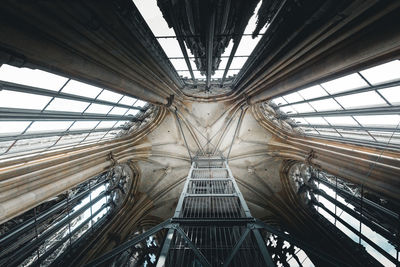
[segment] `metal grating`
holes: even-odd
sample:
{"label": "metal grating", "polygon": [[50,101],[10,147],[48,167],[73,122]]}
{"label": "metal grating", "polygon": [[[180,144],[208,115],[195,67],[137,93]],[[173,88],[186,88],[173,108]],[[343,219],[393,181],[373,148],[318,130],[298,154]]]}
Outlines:
{"label": "metal grating", "polygon": [[229,176],[228,171],[224,168],[199,168],[197,169],[193,169],[191,178],[195,179],[200,178],[228,178]]}
{"label": "metal grating", "polygon": [[189,183],[187,193],[190,194],[234,194],[235,192],[232,181],[231,181],[227,179],[219,179],[217,180],[211,179],[207,180],[191,180]]}
{"label": "metal grating", "polygon": [[[222,266],[236,244],[246,229],[246,227],[241,227],[237,226],[231,227],[182,227],[185,233],[198,249],[204,254],[211,266]],[[187,245],[186,241],[179,235],[175,235],[172,242],[168,255],[167,266],[201,266],[200,261],[196,258],[194,253]],[[229,266],[265,266],[257,245],[254,239],[254,236],[249,234],[245,239]]]}
{"label": "metal grating", "polygon": [[205,197],[202,196],[198,197],[187,197],[184,201],[183,205],[183,209],[181,215],[182,218],[241,218],[245,217],[243,210],[237,197]]}

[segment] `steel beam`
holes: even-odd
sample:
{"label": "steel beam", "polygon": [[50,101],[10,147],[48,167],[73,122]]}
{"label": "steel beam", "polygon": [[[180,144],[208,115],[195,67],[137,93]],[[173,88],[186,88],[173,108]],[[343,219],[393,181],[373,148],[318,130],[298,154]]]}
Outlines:
{"label": "steel beam", "polygon": [[14,109],[0,108],[0,121],[13,121],[18,120],[18,121],[41,120],[47,120],[51,121],[58,120],[96,120],[119,121],[123,120],[126,121],[133,121],[135,122],[143,120],[132,116],[126,116],[94,114],[85,114],[70,112],[48,111],[41,112],[40,110]]}
{"label": "steel beam", "polygon": [[167,228],[171,226],[170,219],[169,219],[148,230],[144,233],[136,236],[130,240],[113,249],[109,252],[89,263],[85,266],[98,266],[104,263],[118,255],[128,249],[149,237],[150,236],[158,232],[163,229]]}
{"label": "steel beam", "polygon": [[305,125],[301,124],[297,124],[293,126],[302,127],[309,127],[327,129],[334,129],[353,130],[358,130],[373,131],[377,131],[390,132],[397,131],[397,128],[389,127],[373,127],[355,126],[351,126],[327,125],[323,125],[313,124]]}
{"label": "steel beam", "polygon": [[125,129],[122,127],[118,127],[114,128],[93,129],[92,129],[76,131],[70,131],[56,132],[52,132],[33,134],[26,134],[10,136],[0,136],[0,142],[5,141],[21,140],[38,138],[49,137],[58,136],[75,135],[88,133],[103,132],[107,132],[111,130],[118,130]]}
{"label": "steel beam", "polygon": [[161,250],[160,255],[157,262],[156,267],[164,267],[165,265],[166,260],[173,236],[174,236],[175,229],[171,228],[170,228],[167,233],[163,246]]}
{"label": "steel beam", "polygon": [[209,90],[211,85],[211,75],[212,71],[213,53],[214,38],[215,20],[215,11],[212,11],[211,17],[209,22],[207,35],[206,44],[206,89]]}
{"label": "steel beam", "polygon": [[229,266],[230,263],[236,254],[237,252],[240,248],[245,239],[250,231],[251,230],[247,227],[239,239],[236,243],[234,247],[229,255],[226,259],[223,264],[223,267],[225,267]]}
{"label": "steel beam", "polygon": [[312,117],[323,116],[327,117],[332,116],[343,116],[350,115],[354,116],[369,115],[385,115],[394,114],[396,115],[400,113],[400,106],[395,106],[391,107],[387,106],[385,107],[363,108],[356,109],[336,110],[330,111],[312,112],[293,114],[284,114],[280,116],[283,118],[289,118],[308,117]]}
{"label": "steel beam", "polygon": [[178,233],[182,236],[187,243],[190,248],[192,249],[196,256],[200,261],[202,265],[203,266],[208,267],[206,266],[211,267],[211,265],[208,261],[207,259],[198,249],[193,243],[182,229],[181,227],[177,226],[176,229]]}
{"label": "steel beam", "polygon": [[[387,83],[386,84],[375,86],[358,89],[337,93],[319,97],[306,100],[298,101],[287,104],[283,104],[276,107],[279,108],[296,104],[309,103],[307,102],[322,100],[338,97],[350,95],[360,93],[372,91],[388,88],[396,86],[400,86],[400,81],[395,82]],[[300,88],[302,89],[297,90],[297,92],[303,89],[305,88]],[[284,95],[279,95],[282,96],[286,96]]]}
{"label": "steel beam", "polygon": [[273,262],[272,258],[267,249],[266,246],[265,242],[260,233],[258,229],[254,229],[252,230],[261,253],[263,257],[265,263],[267,267],[275,267],[275,265]]}
{"label": "steel beam", "polygon": [[94,99],[93,98],[76,95],[62,92],[53,91],[41,88],[23,85],[4,81],[0,81],[0,90],[8,90],[18,92],[27,93],[45,96],[54,97],[71,100],[84,101],[90,103],[94,103],[119,107],[144,111],[146,111],[146,108],[143,108],[132,106],[121,104],[104,100]]}

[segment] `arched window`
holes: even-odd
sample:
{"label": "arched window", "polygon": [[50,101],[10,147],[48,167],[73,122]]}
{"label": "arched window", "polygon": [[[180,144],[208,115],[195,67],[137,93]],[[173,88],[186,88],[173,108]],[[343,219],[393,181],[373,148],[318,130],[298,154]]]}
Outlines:
{"label": "arched window", "polygon": [[303,202],[310,206],[311,209],[319,214],[327,220],[355,242],[365,247],[366,251],[379,262],[385,266],[396,266],[399,262],[399,242],[400,208],[399,204],[392,200],[378,194],[372,190],[361,185],[355,184],[305,164],[299,162],[292,165],[288,173],[289,180]]}
{"label": "arched window", "polygon": [[47,266],[53,263],[64,253],[68,253],[68,249],[72,247],[104,225],[108,217],[118,210],[124,202],[131,189],[133,176],[132,171],[127,165],[118,165],[108,171],[89,180],[47,201],[19,216],[1,225],[0,252],[0,266],[14,266],[18,265],[25,266]]}

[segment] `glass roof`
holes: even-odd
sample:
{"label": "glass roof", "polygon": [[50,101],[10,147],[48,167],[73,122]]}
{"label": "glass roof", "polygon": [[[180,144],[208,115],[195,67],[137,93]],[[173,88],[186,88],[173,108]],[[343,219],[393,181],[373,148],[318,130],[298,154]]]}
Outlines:
{"label": "glass roof", "polygon": [[148,107],[148,103],[132,97],[43,71],[15,67],[3,64],[0,68],[0,124],[0,159],[18,152],[46,151],[53,148],[99,142],[122,135],[125,129],[129,128],[133,121],[140,121]]}
{"label": "glass roof", "polygon": [[307,135],[322,136],[339,140],[345,140],[353,142],[386,143],[394,147],[400,148],[400,60],[393,61],[322,83],[298,90],[292,93],[273,98],[270,102],[277,111],[280,117]]}
{"label": "glass roof", "polygon": [[[191,75],[183,54],[173,29],[168,27],[167,23],[164,19],[160,10],[157,4],[157,0],[132,0],[140,12],[142,16],[151,30],[180,77],[185,81],[191,80]],[[211,80],[215,83],[220,84],[225,71],[227,72],[226,77],[234,77],[238,74],[260,40],[268,27],[268,24],[261,29],[259,35],[253,39],[251,36],[256,27],[258,9],[260,8],[262,1],[260,0],[253,14],[248,23],[238,47],[229,68],[227,69],[227,63],[230,56],[233,45],[232,39],[221,57],[221,61],[218,68],[211,77]],[[185,48],[187,52],[194,77],[196,81],[202,81],[206,79],[206,76],[201,74],[195,65],[194,60],[194,56],[186,46],[185,43]]]}

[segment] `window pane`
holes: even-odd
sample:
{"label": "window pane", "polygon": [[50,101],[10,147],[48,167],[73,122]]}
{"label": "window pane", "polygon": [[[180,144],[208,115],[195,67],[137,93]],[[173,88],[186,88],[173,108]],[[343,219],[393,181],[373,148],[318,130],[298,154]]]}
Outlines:
{"label": "window pane", "polygon": [[366,87],[369,85],[356,73],[354,74],[349,75],[327,82],[322,84],[323,87],[331,94],[337,93],[350,90],[351,89],[356,89],[364,87]]}
{"label": "window pane", "polygon": [[392,105],[400,105],[400,86],[395,86],[397,87],[392,87],[379,90],[378,90],[380,94],[382,94],[385,99],[389,101]]}
{"label": "window pane", "polygon": [[127,96],[124,96],[119,103],[124,105],[128,105],[131,106],[134,104],[137,99]]}
{"label": "window pane", "polygon": [[15,141],[3,141],[5,142],[0,142],[0,154],[1,154],[5,153],[8,149],[14,142]]}
{"label": "window pane", "polygon": [[216,70],[214,74],[214,75],[211,76],[213,80],[214,79],[221,79],[223,77],[224,71],[225,70]]}
{"label": "window pane", "polygon": [[49,101],[50,101],[51,97],[37,95],[25,93],[17,92],[6,90],[0,90],[0,107],[12,108],[29,109],[42,110]]}
{"label": "window pane", "polygon": [[306,119],[310,124],[317,125],[328,125],[328,123],[321,117],[307,117]]}
{"label": "window pane", "polygon": [[342,110],[342,108],[332,99],[326,99],[322,100],[319,100],[310,102],[310,103],[317,111],[321,111],[338,110]]}
{"label": "window pane", "polygon": [[84,111],[89,104],[88,102],[79,101],[66,99],[59,98],[55,98],[49,105],[45,110],[60,111],[74,112],[78,112],[80,113]]}
{"label": "window pane", "polygon": [[177,71],[178,75],[184,78],[191,78],[191,76],[190,71],[178,71],[178,73]]}
{"label": "window pane", "polygon": [[0,135],[14,135],[22,133],[31,122],[32,121],[0,121]]}
{"label": "window pane", "polygon": [[30,139],[18,140],[13,146],[10,150],[9,153],[14,153],[28,151],[30,152],[34,150],[47,148],[53,145],[59,138],[58,136],[52,136],[54,137],[49,137]]}
{"label": "window pane", "polygon": [[245,63],[247,61],[248,57],[234,57],[231,64],[230,69],[241,69]]}
{"label": "window pane", "polygon": [[395,60],[381,65],[376,66],[360,72],[371,84],[375,85],[380,84],[385,82],[389,82],[393,81],[400,80],[400,62],[399,60]]}
{"label": "window pane", "polygon": [[56,132],[67,130],[72,123],[72,121],[35,121],[29,128],[26,132],[26,133],[39,132],[58,131]]}
{"label": "window pane", "polygon": [[68,82],[68,84],[63,88],[62,92],[77,95],[86,97],[95,98],[102,90],[101,88],[97,87],[84,83],[74,80],[72,80]]}
{"label": "window pane", "polygon": [[93,129],[99,122],[100,121],[77,121],[71,126],[70,131],[87,130]]}
{"label": "window pane", "polygon": [[282,97],[289,103],[298,102],[303,100],[303,98],[296,92],[289,94]]}
{"label": "window pane", "polygon": [[138,9],[149,27],[155,36],[175,36],[174,30],[168,27],[168,25],[164,19],[162,14],[157,4],[156,0],[133,0],[134,4]]}
{"label": "window pane", "polygon": [[145,106],[147,103],[147,102],[140,100],[139,100],[133,105],[136,107],[141,107],[141,108]]}
{"label": "window pane", "polygon": [[355,130],[352,131],[348,130],[339,130],[339,131],[343,137],[357,139],[367,140],[370,141],[374,141],[374,139],[370,136],[369,136],[367,132],[363,131],[359,131]]}
{"label": "window pane", "polygon": [[281,107],[280,110],[287,114],[297,114],[296,110],[294,110],[292,106],[284,106],[286,107]]}
{"label": "window pane", "polygon": [[111,128],[118,122],[116,121],[102,121],[96,128],[96,129]]}
{"label": "window pane", "polygon": [[239,72],[239,70],[229,70],[227,74],[227,77],[233,77],[233,76],[238,74]]}
{"label": "window pane", "polygon": [[68,79],[64,77],[47,72],[36,69],[22,68],[15,67],[5,64],[0,67],[0,80],[16,83],[24,85],[36,87],[51,90],[56,91],[60,90],[63,85],[65,84]]}
{"label": "window pane", "polygon": [[170,59],[171,62],[175,69],[176,70],[188,70],[188,69],[185,59]]}
{"label": "window pane", "polygon": [[386,102],[375,92],[373,91],[368,91],[370,92],[366,92],[349,95],[334,98],[345,108],[348,109],[365,107],[382,106],[387,106]]}
{"label": "window pane", "polygon": [[105,105],[92,103],[89,107],[85,112],[86,113],[106,114],[111,110],[112,106]]}
{"label": "window pane", "polygon": [[348,116],[336,116],[334,117],[325,117],[326,120],[332,125],[349,126],[359,126],[355,120],[352,117]]}
{"label": "window pane", "polygon": [[135,109],[131,109],[124,115],[126,116],[131,115],[132,116],[136,116],[140,111]]}
{"label": "window pane", "polygon": [[127,108],[115,107],[108,113],[111,115],[124,115],[128,110]]}
{"label": "window pane", "polygon": [[61,146],[68,145],[77,144],[83,140],[88,134],[89,133],[83,133],[85,134],[68,135],[64,136],[57,142],[56,146]]}
{"label": "window pane", "polygon": [[271,101],[275,104],[279,106],[280,105],[288,104],[282,97],[278,97],[271,100]]}
{"label": "window pane", "polygon": [[296,124],[303,125],[308,125],[308,122],[303,118],[293,118]]}
{"label": "window pane", "polygon": [[292,108],[296,110],[299,113],[316,112],[315,111],[308,103],[301,103],[303,104],[298,104],[292,105]]}
{"label": "window pane", "polygon": [[159,38],[157,39],[167,56],[168,57],[183,57],[183,55],[178,42],[176,39],[177,38]]}
{"label": "window pane", "polygon": [[108,90],[104,90],[98,97],[97,99],[98,99],[111,102],[117,103],[122,97],[122,95],[118,93],[112,92]]}
{"label": "window pane", "polygon": [[374,137],[376,139],[380,142],[388,143],[390,139],[390,144],[400,144],[400,133],[387,132],[370,131],[370,135],[371,133]]}
{"label": "window pane", "polygon": [[340,137],[340,135],[333,129],[327,129],[321,128],[317,128],[317,129],[320,133],[321,135],[332,136]]}
{"label": "window pane", "polygon": [[316,129],[304,127],[303,129],[305,133],[310,134],[320,135],[318,134],[320,133],[315,130]]}
{"label": "window pane", "polygon": [[309,99],[311,99],[328,95],[324,89],[319,85],[317,85],[299,91],[298,93],[304,98],[308,100]]}
{"label": "window pane", "polygon": [[235,56],[250,56],[252,52],[260,40],[261,39],[260,36],[253,39],[252,36],[242,36],[242,38],[237,49]]}
{"label": "window pane", "polygon": [[369,116],[355,116],[355,119],[364,126],[368,126],[389,127],[396,127],[398,124],[400,120],[400,116],[398,115],[371,115]]}
{"label": "window pane", "polygon": [[127,121],[118,121],[116,125],[114,125],[114,128],[120,127],[130,122],[131,121],[125,120]]}

